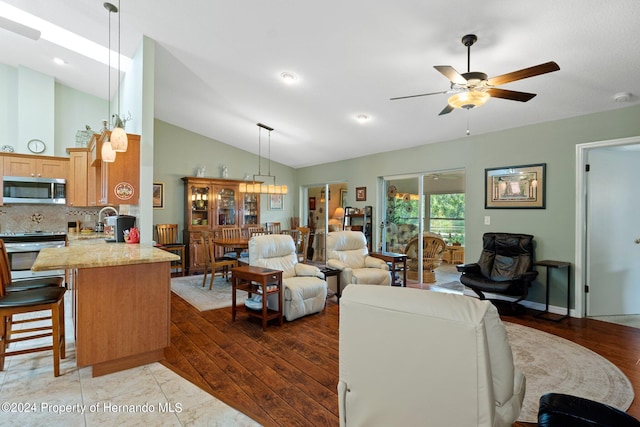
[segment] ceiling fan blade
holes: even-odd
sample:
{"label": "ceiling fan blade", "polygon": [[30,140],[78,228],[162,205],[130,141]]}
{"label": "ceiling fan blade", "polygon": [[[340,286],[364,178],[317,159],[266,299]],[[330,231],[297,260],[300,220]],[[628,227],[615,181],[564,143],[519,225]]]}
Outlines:
{"label": "ceiling fan blade", "polygon": [[464,85],[467,83],[467,80],[451,66],[433,66],[437,70],[453,83]]}
{"label": "ceiling fan blade", "polygon": [[440,115],[448,114],[449,113],[455,109],[455,108],[448,104],[447,105],[439,114]]}
{"label": "ceiling fan blade", "polygon": [[492,88],[487,90],[490,96],[494,97],[523,102],[526,102],[536,96],[536,94],[517,91],[506,90],[497,88]]}
{"label": "ceiling fan blade", "polygon": [[489,78],[487,82],[489,86],[498,86],[507,83],[543,74],[559,70],[560,68],[555,62],[551,61],[546,63],[523,69],[491,78]]}
{"label": "ceiling fan blade", "polygon": [[396,100],[412,98],[426,96],[440,94],[445,94],[450,92],[448,91],[439,91],[441,92],[436,92],[421,94],[407,96],[397,97],[390,98],[390,100]]}

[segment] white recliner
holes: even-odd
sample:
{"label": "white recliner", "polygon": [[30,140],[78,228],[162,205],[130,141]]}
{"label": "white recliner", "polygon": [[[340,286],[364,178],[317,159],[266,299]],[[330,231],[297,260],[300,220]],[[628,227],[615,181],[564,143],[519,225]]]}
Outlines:
{"label": "white recliner", "polygon": [[525,391],[525,376],[513,366],[513,358],[506,331],[495,308],[490,302],[464,296],[410,288],[357,285],[347,285],[340,301],[338,402],[341,426],[467,426],[510,427],[519,415]]}
{"label": "white recliner", "polygon": [[[284,291],[282,292],[283,316],[289,321],[299,318],[308,314],[321,312],[325,308],[327,293],[327,284],[322,273],[317,267],[299,262],[294,241],[290,235],[273,234],[254,236],[249,241],[249,265],[274,269],[283,271],[283,279]],[[277,308],[277,295],[271,295],[267,302],[270,308]]]}
{"label": "white recliner", "polygon": [[363,233],[359,231],[339,231],[328,234],[326,239],[327,261],[327,266],[340,270],[340,279],[341,287],[351,284],[364,284],[387,285],[391,285],[391,275],[388,265],[383,260],[369,256],[366,239]]}

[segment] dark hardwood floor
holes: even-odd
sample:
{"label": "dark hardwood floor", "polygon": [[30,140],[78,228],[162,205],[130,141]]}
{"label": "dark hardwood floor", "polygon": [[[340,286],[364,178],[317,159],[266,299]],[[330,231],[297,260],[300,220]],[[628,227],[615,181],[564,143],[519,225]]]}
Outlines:
{"label": "dark hardwood floor", "polygon": [[[284,323],[281,327],[274,322],[265,333],[256,319],[249,320],[242,312],[236,322],[231,322],[231,308],[200,312],[172,292],[172,309],[171,346],[165,353],[165,365],[211,394],[265,426],[339,426],[337,405],[339,304],[330,298],[324,313]],[[567,319],[558,323],[534,318],[531,312],[518,317],[508,316],[504,320],[525,325],[563,337],[593,350],[617,365],[632,382],[636,396],[640,393],[640,330],[589,319]],[[640,419],[640,403],[636,398],[627,412]],[[515,423],[520,427],[536,426],[528,423]]]}

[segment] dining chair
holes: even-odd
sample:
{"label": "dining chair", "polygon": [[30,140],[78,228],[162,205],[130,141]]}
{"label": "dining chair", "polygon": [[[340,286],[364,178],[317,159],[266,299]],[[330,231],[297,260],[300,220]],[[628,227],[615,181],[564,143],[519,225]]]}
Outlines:
{"label": "dining chair", "polygon": [[[22,290],[6,291],[11,285],[11,277],[8,256],[4,242],[0,239],[0,341],[0,370],[4,370],[5,357],[44,351],[53,350],[54,374],[55,378],[60,375],[60,359],[66,358],[65,347],[64,300],[66,288],[62,286],[46,286]],[[30,347],[10,348],[14,343],[40,339],[39,338],[52,337],[51,345],[34,344]],[[37,313],[35,317],[19,316],[13,320],[14,315],[40,312],[51,311],[50,316]],[[44,320],[51,320],[48,325],[39,325]],[[34,322],[38,322],[38,326],[27,327]]]}
{"label": "dining chair", "polygon": [[267,234],[264,228],[265,227],[248,227],[247,229],[249,237],[250,238],[254,236],[255,235],[262,235]]}
{"label": "dining chair", "polygon": [[[238,227],[232,227],[228,228],[222,228],[222,235],[223,239],[239,240],[243,238],[242,229]],[[231,247],[223,247],[224,257],[232,258],[236,258],[242,255],[235,251],[235,248]]]}
{"label": "dining chair", "polygon": [[265,228],[268,234],[281,234],[281,223],[279,222],[266,222],[265,224]]}
{"label": "dining chair", "polygon": [[309,227],[296,227],[299,232],[299,241],[297,249],[298,257],[298,262],[306,263],[307,259],[307,255],[310,237],[310,231],[311,231]]}
{"label": "dining chair", "polygon": [[223,269],[220,272],[227,282],[229,282],[229,270],[238,266],[238,261],[235,259],[231,259],[224,257],[220,258],[215,256],[215,244],[213,243],[213,239],[210,233],[201,233],[201,244],[203,248],[203,252],[205,257],[205,266],[203,276],[202,288],[205,286],[207,275],[210,270],[211,274],[209,289],[211,290],[216,273],[219,269]]}
{"label": "dining chair", "polygon": [[157,243],[159,248],[169,252],[174,253],[180,257],[180,259],[171,262],[172,271],[179,268],[181,277],[185,275],[185,245],[181,243],[178,243],[178,224],[156,224]]}

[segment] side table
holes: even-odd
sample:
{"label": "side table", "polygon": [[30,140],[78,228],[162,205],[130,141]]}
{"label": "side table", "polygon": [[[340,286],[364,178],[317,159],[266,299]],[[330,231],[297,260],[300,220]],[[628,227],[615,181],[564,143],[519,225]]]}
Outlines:
{"label": "side table", "polygon": [[[282,271],[254,266],[243,266],[232,269],[232,321],[235,321],[238,309],[237,304],[236,291],[239,290],[247,292],[250,298],[253,293],[262,295],[262,310],[252,310],[245,307],[239,308],[250,316],[261,318],[263,330],[266,331],[267,323],[269,320],[278,319],[281,326],[283,324],[282,301]],[[267,308],[267,296],[274,294],[278,296],[278,310],[272,310]]]}
{"label": "side table", "polygon": [[[569,262],[549,260],[542,260],[534,263],[535,266],[539,266],[546,267],[546,288],[545,307],[545,311],[539,313],[534,316],[542,319],[554,321],[559,321],[569,317],[570,311],[570,275],[571,265]],[[558,269],[565,268],[567,269],[567,313],[558,317],[549,317],[550,314],[549,309],[550,285],[550,269],[554,268]]]}
{"label": "side table", "polygon": [[[404,254],[389,252],[373,252],[369,254],[370,256],[384,260],[386,262],[391,264],[392,280],[392,286],[401,286],[406,287],[407,281],[406,273],[407,269],[406,262],[408,257]],[[398,283],[396,272],[402,269],[403,275],[402,282]],[[396,264],[402,263],[402,267],[398,268]]]}
{"label": "side table", "polygon": [[324,274],[325,280],[329,277],[336,277],[336,295],[339,299],[341,295],[341,291],[340,286],[341,286],[340,279],[340,275],[341,271],[330,267],[325,266],[319,269]]}

